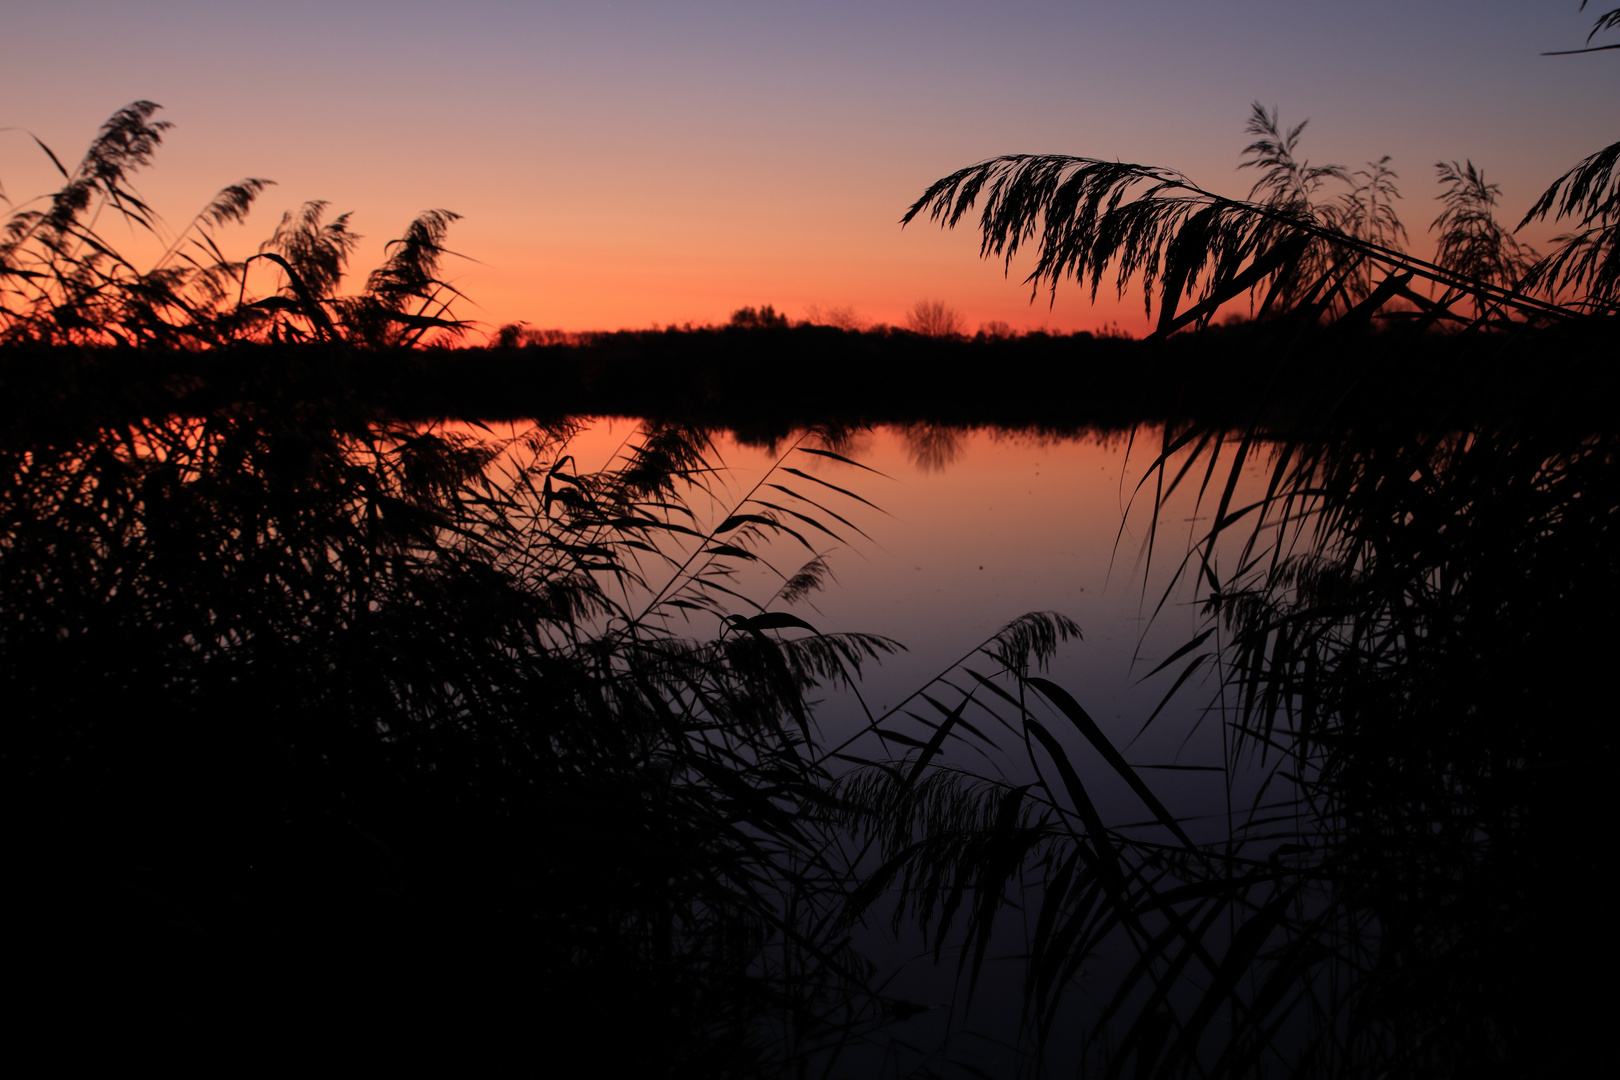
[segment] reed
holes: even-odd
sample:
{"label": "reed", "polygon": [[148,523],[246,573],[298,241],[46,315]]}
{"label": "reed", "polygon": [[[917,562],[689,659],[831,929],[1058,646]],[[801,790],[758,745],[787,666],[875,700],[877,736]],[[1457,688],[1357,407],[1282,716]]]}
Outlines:
{"label": "reed", "polygon": [[[450,311],[460,294],[438,274],[447,230],[458,215],[444,210],[427,211],[411,223],[402,237],[389,243],[385,263],[370,273],[361,294],[338,295],[357,237],[346,213],[326,221],[327,203],[315,200],[284,216],[275,231],[250,257],[232,260],[220,246],[219,228],[242,223],[271,181],[251,177],[223,188],[178,234],[167,236],[160,216],[140,198],[131,177],[150,163],[171,123],[153,118],[160,106],[139,100],[116,112],[103,126],[78,165],[70,170],[44,142],[34,139],[65,182],[54,194],[13,209],[0,232],[0,344],[125,345],[148,349],[191,349],[244,341],[339,343],[359,347],[414,345],[430,333],[457,336],[469,326]],[[99,222],[105,214],[161,241],[162,252],[143,268],[120,253]],[[260,262],[274,269],[267,294],[248,294],[250,270]]]}
{"label": "reed", "polygon": [[[84,1015],[105,1035],[161,1045],[232,1046],[287,1026],[295,1042],[374,1029],[406,1049],[431,1032],[486,1031],[490,1050],[537,1041],[579,1048],[612,1045],[624,1064],[679,1075],[759,1074],[881,1027],[886,1005],[833,920],[854,872],[838,856],[828,784],[806,691],[851,680],[894,643],[860,635],[818,634],[780,607],[821,586],[826,568],[812,550],[772,598],[741,593],[731,567],[763,559],[765,545],[836,525],[839,490],[796,469],[709,522],[698,517],[713,450],[692,430],[653,428],[605,473],[578,469],[564,424],[500,446],[295,399],[213,414],[109,424],[73,441],[6,446],[0,552],[5,628],[0,663],[12,724],[3,755],[15,907],[36,929],[13,970],[40,988],[38,1023]],[[715,638],[681,636],[738,604]]]}
{"label": "reed", "polygon": [[[1001,157],[941,179],[908,212],[954,226],[979,203],[984,254],[1008,259],[1034,244],[1036,288],[1075,278],[1096,290],[1105,275],[1159,303],[1159,336],[1207,325],[1220,306],[1253,291],[1262,326],[1248,423],[1171,416],[1139,496],[1159,508],[1175,490],[1193,488],[1211,525],[1179,562],[1175,579],[1197,583],[1206,626],[1158,665],[1170,698],[1205,684],[1222,731],[1232,823],[1216,840],[1195,842],[1067,690],[1015,668],[1015,694],[972,680],[938,702],[940,729],[988,711],[1027,753],[1039,779],[1017,787],[954,764],[917,777],[874,766],[853,780],[884,861],[877,878],[897,882],[907,903],[895,916],[941,941],[955,933],[972,984],[999,909],[1017,902],[1027,910],[1025,1013],[1031,1044],[1043,1047],[1081,965],[1093,950],[1127,943],[1136,959],[1088,1035],[1103,1076],[1532,1076],[1613,1067],[1601,1030],[1613,996],[1586,983],[1581,969],[1613,962],[1612,933],[1573,928],[1570,913],[1601,904],[1601,778],[1614,738],[1596,709],[1615,636],[1603,613],[1616,597],[1617,431],[1602,418],[1573,419],[1575,403],[1612,363],[1613,147],[1560,177],[1530,213],[1574,216],[1583,228],[1544,259],[1519,246],[1490,212],[1496,194],[1474,165],[1441,165],[1440,251],[1432,262],[1405,255],[1387,199],[1391,174],[1309,166],[1297,156],[1299,134],[1256,106],[1246,164],[1264,169],[1249,202],[1216,197],[1172,170],[1070,157]],[[1358,381],[1385,404],[1344,423],[1345,393],[1326,393],[1288,420],[1266,412],[1275,385],[1380,314],[1387,330],[1359,337]],[[1443,326],[1484,364],[1540,340],[1547,363],[1496,386],[1454,377],[1432,386],[1410,361]],[[1148,827],[1125,828],[1103,820],[1082,776],[1114,772],[1138,795]],[[1248,460],[1269,462],[1263,492],[1242,497],[1238,478]],[[1327,183],[1351,183],[1361,216],[1316,195]],[[1072,758],[1050,724],[1072,727],[1094,757]]]}
{"label": "reed", "polygon": [[[881,1032],[895,1013],[837,919],[856,872],[843,856],[827,759],[818,746],[811,689],[847,685],[896,645],[879,637],[819,632],[787,610],[827,580],[823,551],[850,527],[839,506],[859,497],[795,465],[852,463],[807,436],[790,446],[768,483],[725,502],[713,447],[699,428],[651,423],[602,471],[581,468],[566,419],[504,441],[390,417],[346,379],[460,323],[447,315],[456,294],[437,275],[450,213],[420,217],[355,297],[339,294],[355,234],[317,202],[285,217],[258,254],[236,262],[221,255],[211,230],[245,215],[264,181],[228,187],[146,271],[117,254],[94,228],[98,211],[156,227],[127,178],[149,160],[166,127],[143,101],[115,114],[46,210],[13,213],[0,259],[9,412],[0,443],[0,673],[10,724],[0,760],[14,916],[32,929],[7,960],[13,979],[30,990],[24,1021],[40,1035],[97,1052],[218,1060],[273,1045],[291,1060],[334,1041],[367,1055],[608,1054],[618,1070],[681,1076],[775,1075]],[[803,563],[761,596],[738,582],[738,568],[770,566],[783,545],[803,547]],[[281,273],[269,296],[246,293],[258,261]]]}

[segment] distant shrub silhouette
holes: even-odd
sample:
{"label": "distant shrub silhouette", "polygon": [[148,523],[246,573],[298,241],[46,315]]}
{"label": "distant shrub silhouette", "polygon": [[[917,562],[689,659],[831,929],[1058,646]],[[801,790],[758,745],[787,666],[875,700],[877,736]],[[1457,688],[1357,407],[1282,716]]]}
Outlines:
{"label": "distant shrub silhouette", "polygon": [[555,329],[535,329],[522,322],[502,324],[490,337],[489,344],[497,348],[508,348],[534,346],[576,345],[588,340],[591,335]]}
{"label": "distant shrub silhouette", "polygon": [[906,328],[914,332],[928,337],[956,337],[962,333],[962,324],[959,314],[940,301],[921,300],[907,313]]}
{"label": "distant shrub silhouette", "polygon": [[776,312],[772,305],[763,305],[757,309],[753,307],[743,307],[732,313],[728,325],[739,328],[750,329],[784,328],[790,325],[786,315]]}
{"label": "distant shrub silhouette", "polygon": [[807,312],[807,321],[814,325],[825,325],[851,331],[861,331],[867,329],[867,321],[861,318],[852,306],[834,306],[823,309],[818,305],[811,305]]}

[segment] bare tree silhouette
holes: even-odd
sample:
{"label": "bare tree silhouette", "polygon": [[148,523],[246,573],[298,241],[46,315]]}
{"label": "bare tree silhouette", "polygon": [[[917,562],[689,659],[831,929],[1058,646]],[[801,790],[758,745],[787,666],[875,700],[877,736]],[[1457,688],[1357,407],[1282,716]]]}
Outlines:
{"label": "bare tree silhouette", "polygon": [[907,314],[906,325],[912,332],[931,337],[956,337],[962,333],[962,322],[957,312],[942,301],[919,300]]}

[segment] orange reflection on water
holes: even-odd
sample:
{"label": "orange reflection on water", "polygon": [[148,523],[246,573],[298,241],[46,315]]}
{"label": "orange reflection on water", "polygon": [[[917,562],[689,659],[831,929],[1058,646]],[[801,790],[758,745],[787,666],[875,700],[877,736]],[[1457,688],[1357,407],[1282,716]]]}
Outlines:
{"label": "orange reflection on water", "polygon": [[[1133,446],[1125,434],[1053,438],[1002,431],[878,428],[836,445],[856,466],[786,444],[768,450],[716,435],[710,493],[692,492],[700,528],[713,528],[732,512],[761,512],[750,496],[794,508],[822,522],[837,538],[790,519],[810,546],[785,537],[761,552],[775,568],[741,563],[729,586],[766,605],[784,579],[817,554],[825,558],[835,579],[792,611],[824,632],[865,632],[895,639],[906,650],[865,673],[862,692],[877,713],[897,704],[1013,619],[1030,611],[1054,611],[1075,619],[1085,638],[1062,647],[1048,674],[1085,704],[1119,746],[1133,743],[1132,761],[1208,764],[1220,761],[1218,724],[1197,725],[1214,685],[1191,682],[1144,738],[1136,738],[1167,687],[1166,677],[1141,683],[1142,676],[1202,628],[1189,574],[1175,578],[1190,544],[1206,524],[1192,486],[1166,501],[1150,560],[1145,549],[1154,496],[1152,486],[1136,491],[1160,444],[1160,432],[1142,431]],[[586,422],[565,448],[584,473],[607,467],[641,432],[636,421],[600,419]],[[836,739],[861,723],[855,704],[834,694],[819,714],[825,733]],[[689,612],[677,632],[704,639],[720,633],[718,616]],[[1239,497],[1263,483],[1263,465],[1250,465]],[[502,426],[495,434],[521,433],[524,425]],[[828,483],[848,490],[871,506],[830,489]],[[821,510],[770,484],[821,503]],[[1206,803],[1210,795],[1187,791],[1185,797]]]}

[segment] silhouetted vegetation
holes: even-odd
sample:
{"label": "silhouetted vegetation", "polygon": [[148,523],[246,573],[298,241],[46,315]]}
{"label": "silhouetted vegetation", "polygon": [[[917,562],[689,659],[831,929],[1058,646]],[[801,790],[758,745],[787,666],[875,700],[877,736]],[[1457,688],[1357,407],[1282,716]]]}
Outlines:
{"label": "silhouetted vegetation", "polygon": [[766,304],[757,309],[748,305],[733,312],[729,322],[730,326],[747,329],[785,328],[790,324],[786,315],[776,312],[773,306]]}
{"label": "silhouetted vegetation", "polygon": [[[1383,332],[1359,327],[1292,328],[1286,341],[1314,357],[1310,364],[1267,365],[1255,357],[1277,347],[1279,329],[1247,320],[1145,343],[1124,337],[1030,334],[937,339],[901,331],[859,332],[805,325],[757,331],[707,327],[546,337],[513,347],[348,350],[341,347],[244,345],[206,351],[92,350],[15,346],[0,356],[0,388],[31,405],[14,410],[5,422],[37,431],[104,417],[172,410],[193,415],[271,394],[337,395],[374,415],[416,420],[554,420],[574,416],[618,416],[693,424],[766,446],[823,424],[844,428],[878,425],[994,426],[1058,434],[1120,430],[1167,421],[1238,427],[1262,418],[1270,424],[1317,422],[1326,430],[1347,430],[1384,414],[1391,379],[1403,383],[1402,395],[1468,419],[1503,407],[1503,386],[1531,394],[1602,329],[1573,326],[1519,338],[1430,335],[1396,345]],[[1565,421],[1578,427],[1603,423],[1616,374],[1606,365],[1590,363],[1579,370],[1585,392],[1568,402]],[[1331,415],[1319,411],[1322,401],[1337,401]]]}
{"label": "silhouetted vegetation", "polygon": [[[1089,1033],[1090,1061],[1104,1076],[1533,1075],[1613,1065],[1599,1038],[1610,1006],[1582,977],[1613,962],[1612,935],[1575,918],[1598,903],[1603,779],[1614,745],[1600,702],[1620,584],[1612,388],[1617,146],[1560,177],[1530,212],[1577,223],[1551,256],[1528,251],[1493,216],[1498,193],[1473,162],[1442,164],[1437,257],[1409,256],[1388,159],[1356,171],[1300,158],[1302,130],[1255,106],[1245,164],[1260,175],[1247,201],[1218,197],[1170,170],[1063,156],[996,158],[938,181],[908,212],[955,225],[980,203],[984,253],[1010,259],[1034,243],[1033,287],[1111,280],[1160,307],[1152,339],[963,332],[943,304],[918,305],[909,331],[792,325],[770,306],[740,309],[726,327],[572,336],[505,326],[485,350],[423,346],[465,330],[438,270],[452,213],[423,214],[354,297],[339,293],[355,239],[347,217],[307,202],[249,259],[227,259],[213,230],[243,219],[267,181],[229,186],[143,271],[125,261],[94,227],[98,208],[156,228],[126,177],[148,163],[165,127],[143,101],[116,114],[46,209],[14,212],[0,248],[0,673],[11,731],[1,754],[15,924],[29,929],[9,960],[28,1024],[55,1038],[184,1055],[281,1041],[292,1055],[317,1041],[605,1059],[614,1071],[684,1076],[779,1075],[824,1065],[918,1009],[884,994],[850,935],[878,917],[957,951],[970,990],[1013,912],[1025,915],[1024,1038],[1036,1060],[1089,953],[1125,941],[1137,957]],[[816,536],[846,536],[849,489],[793,468],[803,454],[839,464],[838,431],[875,422],[1163,430],[1143,499],[1195,486],[1210,523],[1175,575],[1196,581],[1206,626],[1159,665],[1171,698],[1211,672],[1231,813],[1220,835],[1173,816],[1071,693],[1038,673],[1077,626],[1057,614],[1019,618],[843,746],[822,744],[811,697],[817,686],[849,687],[897,643],[816,629],[788,610],[828,579]],[[709,510],[714,427],[785,447],[770,480]],[[606,412],[651,421],[604,472],[583,472],[569,450],[577,415]],[[961,766],[967,745],[1024,750],[1037,779],[1018,785]],[[1087,784],[1101,769],[1134,792],[1145,825],[1104,821]],[[508,443],[451,433],[438,418],[539,420]],[[779,543],[806,549],[757,596],[737,580]],[[1270,477],[1258,500],[1240,500],[1243,464],[1265,457]],[[1219,326],[1217,312],[1247,297],[1253,319]]]}
{"label": "silhouetted vegetation", "polygon": [[960,317],[956,312],[941,301],[923,300],[916,303],[907,316],[907,328],[915,333],[930,337],[956,337],[962,333],[962,325]]}
{"label": "silhouetted vegetation", "polygon": [[[151,222],[124,183],[163,131],[144,102],[116,115],[47,215],[14,214],[6,256],[0,440],[0,677],[11,727],[0,760],[9,841],[8,913],[26,932],[8,953],[8,973],[25,997],[13,1020],[72,1059],[158,1058],[190,1067],[244,1057],[304,1060],[317,1048],[376,1057],[447,1052],[464,1068],[486,1053],[606,1061],[613,1072],[697,1076],[781,1074],[830,1062],[918,1009],[885,995],[851,941],[847,905],[865,873],[835,780],[857,747],[821,745],[811,690],[848,685],[896,644],[866,635],[822,633],[789,612],[829,576],[814,539],[852,530],[838,506],[861,497],[794,464],[846,462],[822,440],[796,439],[767,483],[711,507],[712,452],[700,427],[652,422],[604,472],[583,472],[569,447],[577,423],[560,415],[515,440],[476,439],[419,419],[447,411],[427,398],[457,367],[596,347],[515,329],[506,347],[475,353],[418,348],[427,330],[455,330],[435,268],[450,214],[420,219],[357,298],[338,295],[354,234],[316,202],[285,218],[259,257],[284,275],[271,296],[247,298],[252,259],[137,272],[88,225],[109,208]],[[1003,667],[1042,663],[1073,626],[1055,616],[1018,619],[979,650]],[[208,227],[240,218],[263,181],[234,187],[199,218],[197,245],[216,253]],[[762,595],[737,580],[778,542],[806,550]],[[757,340],[790,332],[768,307],[739,327],[687,336]],[[870,720],[889,747],[917,744],[893,712]]]}
{"label": "silhouetted vegetation", "polygon": [[[1027,1020],[1036,1041],[1047,1039],[1055,1008],[1090,950],[1128,941],[1138,958],[1090,1035],[1104,1076],[1523,1076],[1599,1072],[1616,1064],[1604,1027],[1614,992],[1587,977],[1615,961],[1612,932],[1571,918],[1601,903],[1602,772],[1614,754],[1604,660],[1617,643],[1608,613],[1620,591],[1614,472],[1620,429],[1579,401],[1613,369],[1614,147],[1592,156],[1556,182],[1530,212],[1574,217],[1582,227],[1545,258],[1521,246],[1491,216],[1497,193],[1472,163],[1443,165],[1439,254],[1429,262],[1404,253],[1387,162],[1358,175],[1298,158],[1299,134],[1256,105],[1247,164],[1264,170],[1248,202],[1215,196],[1172,170],[1065,156],[996,158],[939,180],[907,213],[954,225],[979,204],[984,254],[1008,258],[1034,244],[1033,285],[1112,280],[1159,303],[1158,337],[1209,323],[1223,304],[1252,297],[1257,395],[1246,423],[1188,408],[1170,422],[1140,495],[1160,506],[1178,488],[1193,487],[1210,523],[1173,576],[1197,584],[1206,625],[1159,664],[1175,695],[1211,675],[1210,722],[1222,725],[1230,825],[1218,841],[1195,844],[1105,741],[1078,702],[1045,680],[1024,678],[1028,699],[941,695],[940,712],[974,717],[987,702],[1024,741],[1043,779],[1020,788],[970,773],[939,774],[925,799],[873,770],[862,780],[864,801],[882,803],[883,875],[904,888],[909,920],[929,934],[948,934],[957,904],[972,906],[961,940],[978,957],[998,905],[1028,898]],[[1037,718],[1035,699],[1044,697],[1138,793],[1155,828],[1120,828],[1100,819],[1074,762]],[[1315,372],[1341,362],[1331,342],[1355,340],[1355,393],[1335,394]],[[1434,327],[1457,328],[1445,341],[1478,366],[1430,367]],[[1262,493],[1244,497],[1239,475],[1254,458],[1270,463]],[[1273,387],[1311,387],[1293,410],[1276,411]],[[1338,202],[1317,196],[1329,181],[1354,186]]]}
{"label": "silhouetted vegetation", "polygon": [[[841,856],[807,689],[850,679],[893,644],[859,635],[824,635],[762,606],[720,623],[720,636],[680,637],[744,601],[726,568],[805,524],[751,498],[705,523],[688,506],[710,475],[703,436],[681,427],[653,428],[607,473],[580,474],[563,424],[499,447],[292,395],[191,415],[103,420],[59,437],[5,441],[0,573],[6,623],[0,662],[11,724],[3,753],[12,915],[30,928],[9,966],[32,1000],[28,1023],[175,1054],[278,1040],[293,1050],[316,1039],[381,1040],[400,1050],[470,1039],[489,1052],[538,1042],[551,1054],[611,1052],[623,1068],[701,1076],[766,1072],[880,1025],[885,1007],[835,924],[852,872]],[[821,584],[826,571],[815,555],[758,604],[787,603]],[[826,485],[778,478],[814,490],[800,506],[829,505]]]}
{"label": "silhouetted vegetation", "polygon": [[[369,1056],[443,1049],[465,1063],[487,1053],[612,1059],[615,1071],[701,1076],[773,1073],[877,1029],[892,1015],[835,919],[850,888],[807,691],[848,681],[894,645],[879,638],[819,633],[777,609],[820,587],[827,571],[813,549],[771,596],[746,597],[731,577],[776,537],[799,537],[814,519],[746,495],[711,521],[702,517],[713,471],[704,434],[680,424],[650,426],[605,472],[583,473],[568,450],[575,424],[562,419],[511,442],[482,441],[398,419],[364,382],[430,329],[457,329],[435,270],[449,213],[419,218],[357,298],[337,295],[354,234],[316,202],[285,218],[260,255],[284,274],[275,294],[242,300],[250,261],[190,261],[197,250],[217,254],[207,228],[242,215],[262,181],[236,186],[201,215],[181,264],[137,273],[88,224],[108,208],[150,225],[124,176],[147,160],[163,128],[142,102],[114,116],[48,211],[14,214],[3,254],[6,417],[0,436],[0,672],[9,723],[0,763],[8,832],[8,914],[25,930],[8,952],[8,976],[24,1002],[13,1019],[73,1057],[214,1061],[307,1054],[338,1042]],[[782,475],[770,495],[835,519],[836,487]]]}
{"label": "silhouetted vegetation", "polygon": [[[449,316],[457,291],[438,276],[446,231],[458,215],[444,210],[427,211],[411,223],[403,237],[390,243],[384,264],[371,272],[359,296],[338,296],[357,237],[346,213],[327,220],[327,203],[314,200],[287,214],[256,254],[237,261],[226,256],[215,233],[220,226],[242,222],[271,181],[252,177],[222,189],[176,236],[160,236],[160,219],[134,190],[129,177],[149,164],[170,123],[152,119],[159,106],[140,100],[115,113],[104,125],[79,164],[70,171],[44,143],[35,140],[65,181],[43,209],[18,208],[7,218],[0,239],[0,344],[122,345],[150,349],[191,349],[244,341],[341,343],[355,348],[415,345],[432,331],[456,336],[467,325]],[[163,251],[144,269],[135,266],[97,229],[101,212],[164,242]],[[250,270],[260,263],[271,270],[268,294],[249,297]]]}

